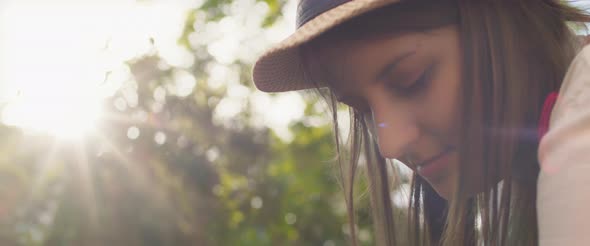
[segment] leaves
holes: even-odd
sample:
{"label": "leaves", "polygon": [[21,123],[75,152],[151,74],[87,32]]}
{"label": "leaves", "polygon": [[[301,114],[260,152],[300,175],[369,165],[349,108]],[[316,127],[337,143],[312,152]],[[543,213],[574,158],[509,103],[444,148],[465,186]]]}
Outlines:
{"label": "leaves", "polygon": [[[220,64],[212,55],[207,44],[196,45],[192,39],[209,23],[215,23],[227,16],[229,8],[239,0],[207,0],[200,7],[188,10],[177,44],[191,52],[195,62],[191,67],[173,67],[156,51],[126,62],[132,77],[105,104],[108,116],[96,135],[78,143],[59,143],[48,137],[34,137],[1,125],[0,173],[3,188],[0,193],[5,201],[13,199],[17,206],[4,202],[11,216],[0,216],[6,222],[1,230],[2,241],[22,245],[319,245],[329,240],[339,245],[346,242],[342,227],[346,219],[343,211],[334,208],[342,205],[343,200],[330,163],[333,153],[330,128],[326,126],[311,128],[305,126],[302,119],[295,119],[289,127],[294,136],[292,141],[281,140],[267,125],[258,123],[251,100],[253,95],[249,61],[238,59],[231,64]],[[222,100],[233,97],[232,86],[239,86],[248,94],[239,100],[242,110],[229,120],[215,120]],[[258,30],[272,26],[280,19],[285,1],[273,0],[258,0],[268,8]],[[174,94],[179,69],[196,80],[194,88],[183,96]],[[213,84],[215,74],[210,67],[222,66],[237,73],[235,84],[229,81],[220,87]],[[322,117],[321,113],[308,111],[306,116]],[[135,133],[129,138],[130,128]],[[23,194],[17,199],[13,194]]]}

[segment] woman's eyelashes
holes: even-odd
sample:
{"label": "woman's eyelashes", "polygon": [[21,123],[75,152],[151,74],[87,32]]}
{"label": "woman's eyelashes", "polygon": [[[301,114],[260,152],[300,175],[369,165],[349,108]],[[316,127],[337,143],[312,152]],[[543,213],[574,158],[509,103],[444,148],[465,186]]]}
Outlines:
{"label": "woman's eyelashes", "polygon": [[[402,97],[410,97],[418,94],[426,89],[431,81],[433,75],[436,70],[436,63],[430,63],[425,69],[421,70],[421,74],[409,84],[405,83],[400,83],[407,79],[397,79],[404,76],[397,77],[396,79],[386,80],[384,82],[387,89],[391,90],[392,94]],[[346,100],[338,100],[339,102],[344,104],[348,106],[358,113],[364,114],[371,113],[372,110],[367,100],[359,97],[346,97]],[[415,77],[413,76],[407,76],[410,77]]]}
{"label": "woman's eyelashes", "polygon": [[435,67],[433,63],[426,68],[418,78],[412,83],[408,85],[401,85],[392,82],[388,84],[389,88],[395,93],[404,96],[411,96],[416,94],[426,88],[431,79],[431,76]]}

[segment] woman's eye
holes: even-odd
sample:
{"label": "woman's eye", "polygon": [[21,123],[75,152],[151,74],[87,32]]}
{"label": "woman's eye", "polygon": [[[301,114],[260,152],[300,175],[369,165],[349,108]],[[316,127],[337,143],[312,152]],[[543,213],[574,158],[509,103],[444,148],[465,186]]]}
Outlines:
{"label": "woman's eye", "polygon": [[434,70],[434,64],[428,67],[420,76],[417,80],[413,83],[407,86],[401,86],[396,84],[392,84],[392,88],[396,93],[400,93],[407,96],[412,95],[417,93],[427,85],[430,79],[431,75]]}

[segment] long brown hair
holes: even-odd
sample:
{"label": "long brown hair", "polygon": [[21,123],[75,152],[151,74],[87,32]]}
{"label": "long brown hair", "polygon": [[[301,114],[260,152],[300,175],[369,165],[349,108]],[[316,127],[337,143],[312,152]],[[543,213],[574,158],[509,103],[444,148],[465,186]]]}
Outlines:
{"label": "long brown hair", "polygon": [[[379,155],[369,133],[362,114],[351,109],[351,129],[348,143],[343,143],[338,132],[337,111],[338,104],[330,90],[318,90],[331,105],[340,174],[347,204],[352,244],[357,245],[355,229],[355,202],[354,187],[359,161],[365,161],[377,245],[537,245],[536,183],[539,170],[537,156],[538,139],[535,134],[542,103],[548,92],[557,91],[571,61],[580,47],[569,24],[590,22],[590,16],[562,1],[556,0],[408,0],[378,9],[344,23],[313,40],[301,49],[302,58],[305,62],[306,79],[320,87],[331,86],[318,70],[322,65],[322,59],[318,55],[323,46],[335,41],[370,38],[376,35],[402,31],[420,31],[448,25],[458,25],[463,58],[461,118],[460,155],[460,173],[469,173],[470,162],[482,161],[485,190],[473,196],[465,193],[465,175],[459,175],[455,195],[448,202],[438,196],[429,184],[414,173],[412,177],[408,211],[397,211],[392,205],[390,192],[403,181],[394,164]],[[344,153],[349,153],[349,159],[345,158]],[[395,178],[389,178],[392,170]]]}

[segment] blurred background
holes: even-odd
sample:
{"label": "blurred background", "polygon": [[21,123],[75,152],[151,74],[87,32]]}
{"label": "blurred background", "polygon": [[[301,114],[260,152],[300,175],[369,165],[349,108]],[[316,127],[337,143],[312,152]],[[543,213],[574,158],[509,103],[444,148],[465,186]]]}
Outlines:
{"label": "blurred background", "polygon": [[[321,245],[325,246],[344,245],[347,227],[343,196],[333,168],[332,136],[325,104],[312,95],[288,93],[274,95],[257,92],[251,82],[251,64],[261,52],[293,31],[296,1],[275,0],[97,1],[2,1],[0,9],[0,245]],[[370,245],[372,239],[367,214],[360,222],[362,240]]]}
{"label": "blurred background", "polygon": [[[288,245],[346,245],[347,229],[344,199],[333,164],[334,154],[330,123],[325,104],[313,94],[295,93],[267,94],[256,91],[251,82],[251,64],[262,51],[294,31],[296,0],[138,0],[66,1],[0,0],[0,245]],[[364,245],[373,245],[369,212],[361,208],[358,217],[359,238]],[[404,207],[407,184],[394,192],[394,205]],[[342,129],[347,129],[346,113],[343,109]],[[366,196],[360,195],[359,203],[366,203]]]}

